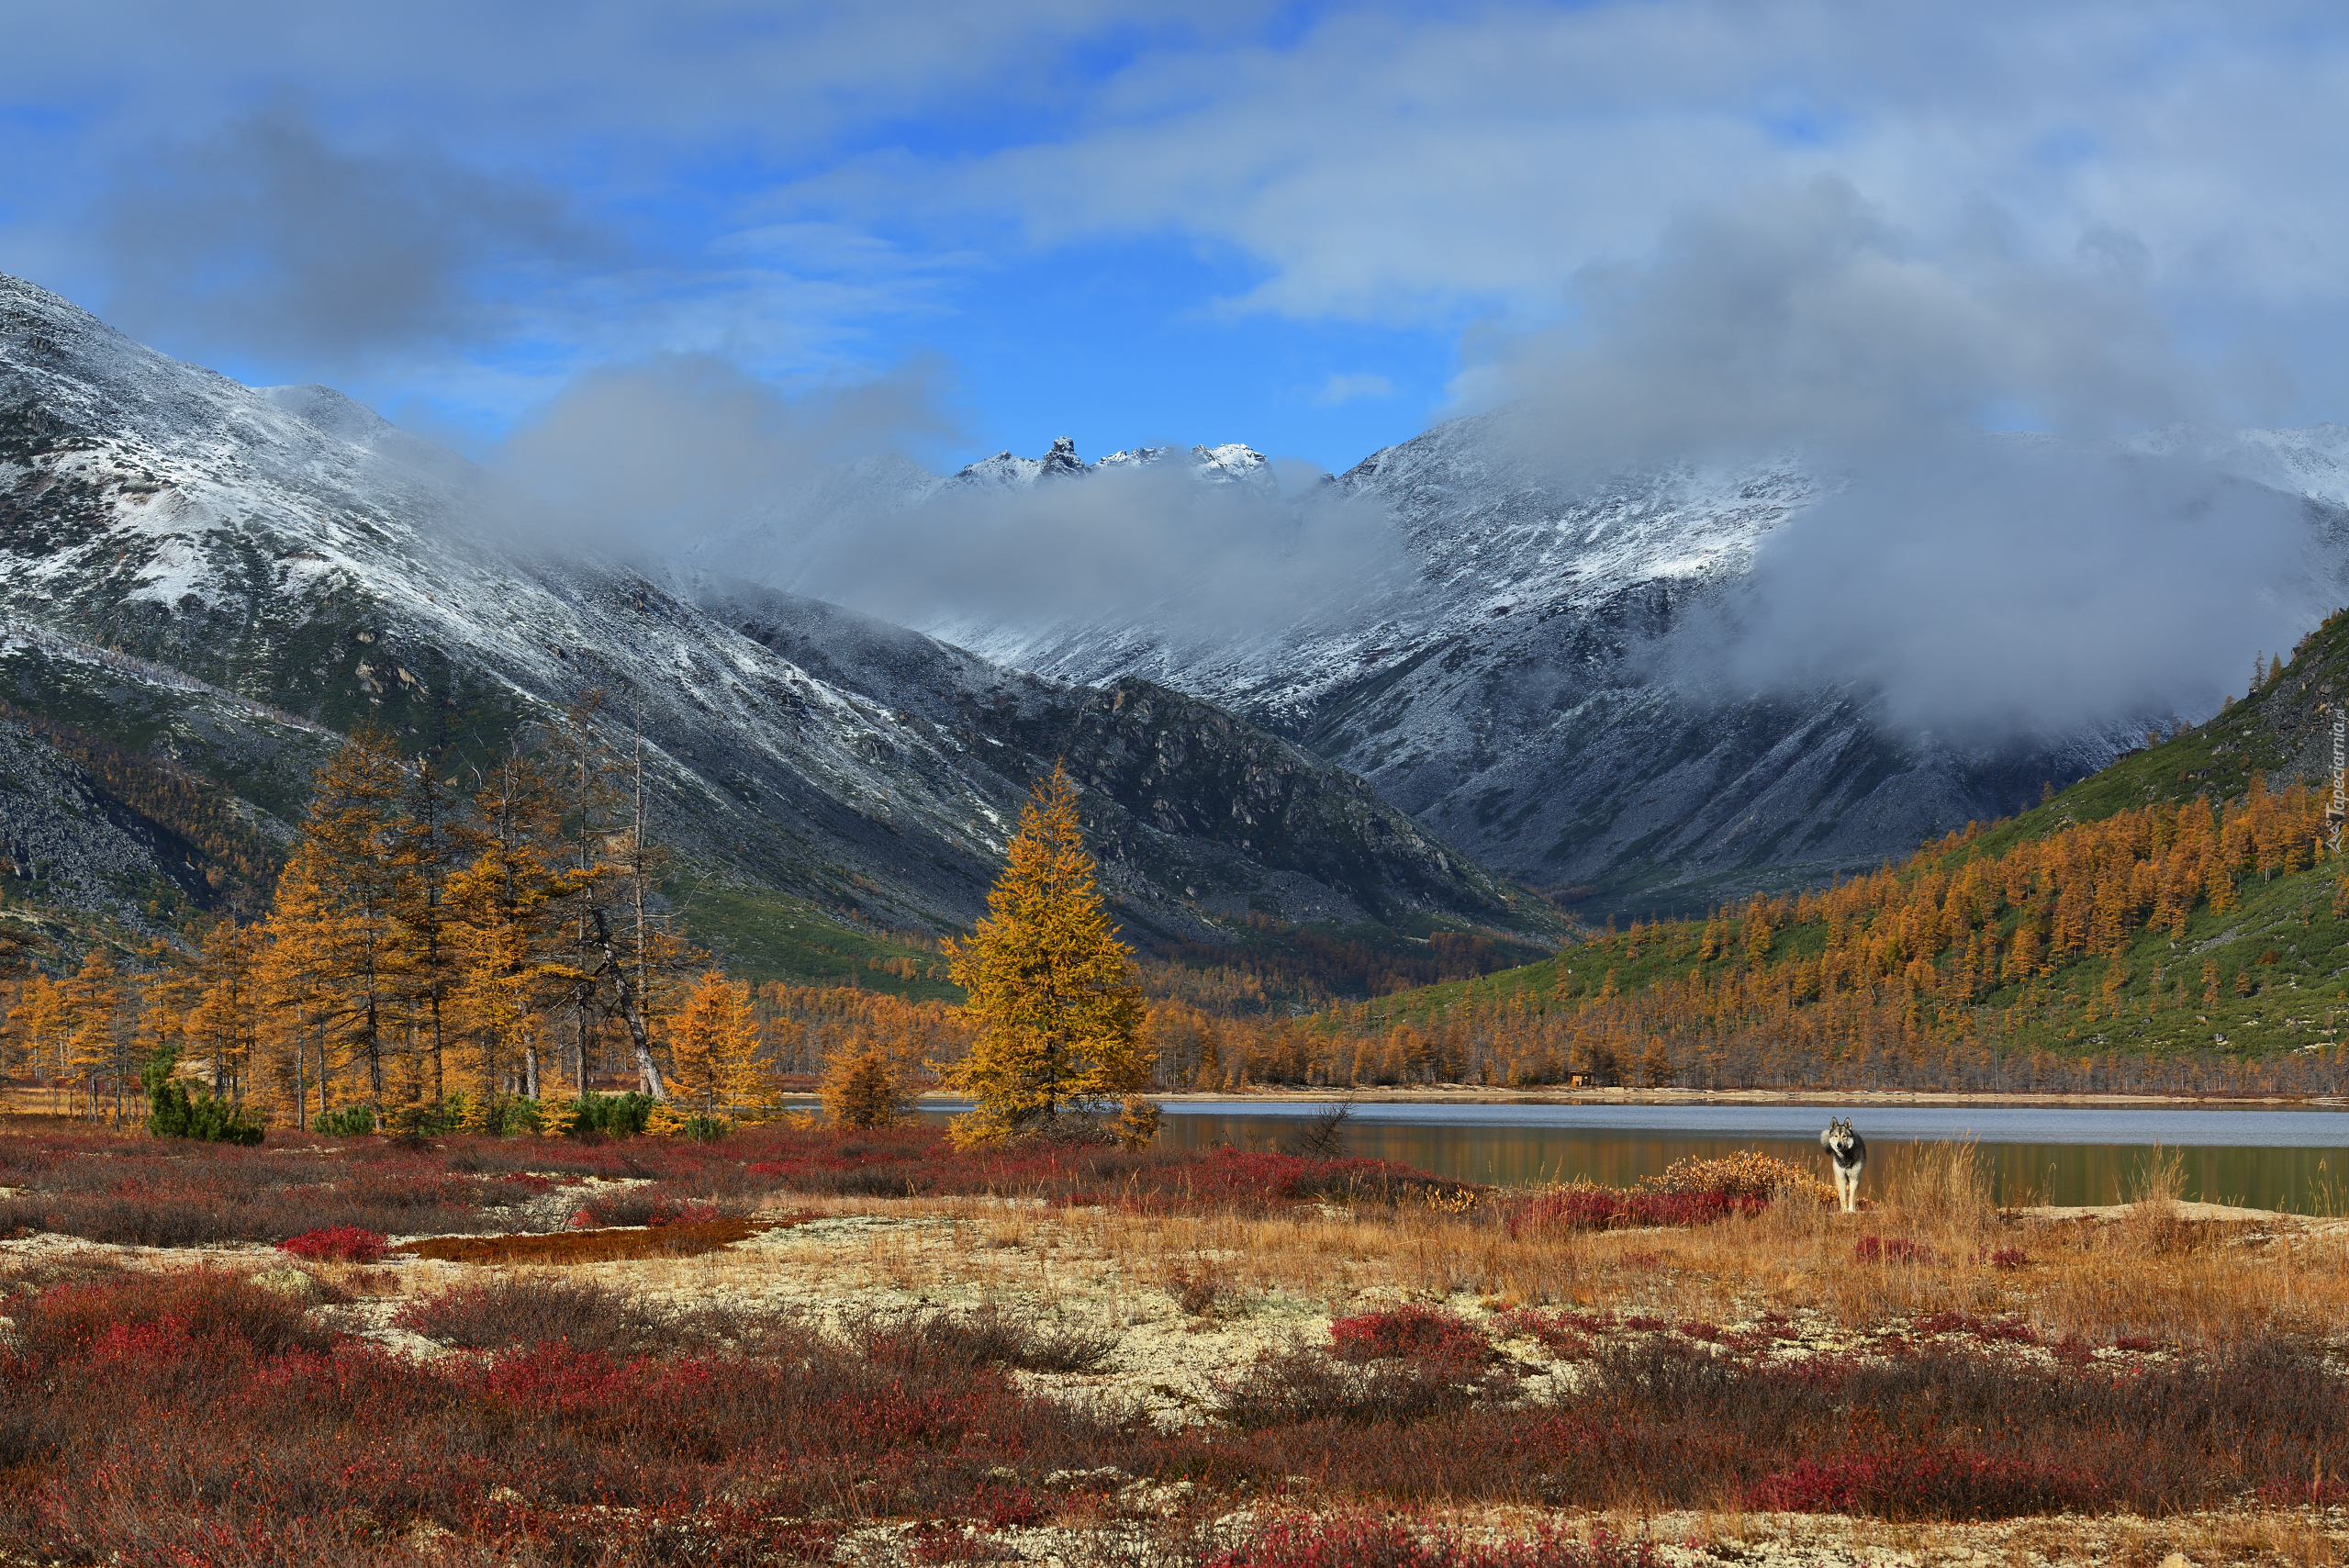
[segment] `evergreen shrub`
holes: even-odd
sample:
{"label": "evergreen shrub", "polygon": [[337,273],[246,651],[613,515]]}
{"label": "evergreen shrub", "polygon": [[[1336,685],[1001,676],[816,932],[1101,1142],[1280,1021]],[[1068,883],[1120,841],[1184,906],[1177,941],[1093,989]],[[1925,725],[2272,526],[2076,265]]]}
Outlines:
{"label": "evergreen shrub", "polygon": [[609,1137],[632,1137],[643,1134],[656,1102],[651,1095],[634,1091],[615,1094],[587,1093],[576,1102],[576,1115],[569,1129],[574,1137],[586,1132]]}
{"label": "evergreen shrub", "polygon": [[168,1043],[159,1048],[141,1070],[140,1078],[150,1103],[149,1131],[154,1136],[252,1147],[263,1141],[263,1128],[257,1123],[245,1118],[240,1106],[207,1092],[195,1096],[173,1077],[177,1063],[177,1048]]}

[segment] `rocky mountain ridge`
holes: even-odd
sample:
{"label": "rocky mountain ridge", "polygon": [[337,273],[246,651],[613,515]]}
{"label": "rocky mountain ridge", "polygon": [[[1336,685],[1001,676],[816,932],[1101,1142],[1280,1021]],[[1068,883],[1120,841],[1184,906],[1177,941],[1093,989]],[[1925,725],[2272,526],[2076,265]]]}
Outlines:
{"label": "rocky mountain ridge", "polygon": [[[1658,651],[1746,579],[1765,540],[1832,487],[1792,454],[1730,465],[1684,463],[1592,477],[1562,475],[1513,408],[1448,422],[1369,457],[1295,504],[1358,507],[1383,518],[1397,562],[1273,623],[1209,632],[1124,615],[954,620],[937,627],[987,655],[1062,678],[1093,683],[1135,674],[1246,714],[1363,777],[1420,823],[1482,860],[1594,910],[1684,909],[1753,888],[1808,883],[1874,865],[1949,828],[2009,814],[2109,763],[2169,713],[2125,714],[2064,735],[1955,741],[1892,723],[1875,692],[1857,682],[1806,690],[1714,695],[1669,668]],[[2335,594],[2349,596],[2349,431],[2323,425],[2303,431],[2246,431],[2194,453],[2219,470],[2300,498]],[[1059,468],[989,459],[996,486],[1095,474],[1068,451]],[[2170,431],[2142,445],[2150,453],[2198,438]]]}
{"label": "rocky mountain ridge", "polygon": [[[663,832],[706,872],[900,925],[957,928],[978,911],[1029,783],[1061,756],[1084,785],[1088,824],[1104,845],[1104,874],[1134,934],[1214,937],[1231,910],[1300,919],[1425,921],[1542,928],[1548,917],[1329,764],[1225,712],[1134,683],[1110,689],[1040,678],[793,596],[730,585],[690,592],[614,562],[545,549],[561,526],[484,472],[324,387],[256,389],[153,353],[34,285],[0,278],[0,612],[50,637],[116,650],[332,732],[375,723],[418,746],[452,745],[477,758],[595,689],[631,719],[639,703]],[[296,812],[315,747],[227,745],[220,702],[26,648],[6,663],[7,700],[138,745],[176,745],[199,767],[210,756],[250,809],[282,824]]]}

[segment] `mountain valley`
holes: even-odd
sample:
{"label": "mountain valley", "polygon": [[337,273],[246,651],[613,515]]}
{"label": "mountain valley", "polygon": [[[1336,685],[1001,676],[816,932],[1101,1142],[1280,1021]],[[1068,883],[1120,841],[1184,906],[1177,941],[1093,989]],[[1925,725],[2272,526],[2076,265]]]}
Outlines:
{"label": "mountain valley", "polygon": [[[0,700],[95,746],[157,757],[263,844],[286,843],[319,757],[363,723],[475,767],[601,692],[596,733],[624,756],[641,732],[655,833],[678,854],[681,881],[800,916],[847,939],[959,929],[976,916],[1027,789],[1058,757],[1079,781],[1114,908],[1139,941],[1219,940],[1238,918],[1375,927],[1404,942],[1423,929],[1482,929],[1541,942],[1560,924],[1542,903],[1446,846],[1340,767],[1205,702],[1132,678],[1098,686],[1038,677],[807,599],[733,583],[680,592],[620,563],[545,547],[561,525],[480,470],[324,387],[253,389],[143,348],[35,286],[0,279]],[[219,902],[218,882],[171,830],[46,758],[9,772],[19,800],[0,824],[20,862],[13,886],[142,930],[168,924],[172,907]],[[43,733],[19,722],[7,743],[31,757]],[[695,919],[696,935],[727,947],[725,924]]]}

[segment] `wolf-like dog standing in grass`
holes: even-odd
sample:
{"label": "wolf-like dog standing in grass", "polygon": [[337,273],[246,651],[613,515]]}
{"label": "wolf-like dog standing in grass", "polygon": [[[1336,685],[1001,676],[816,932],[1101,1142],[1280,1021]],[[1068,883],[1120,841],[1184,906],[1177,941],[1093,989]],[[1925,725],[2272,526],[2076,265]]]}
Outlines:
{"label": "wolf-like dog standing in grass", "polygon": [[1832,1119],[1828,1128],[1820,1134],[1820,1142],[1830,1155],[1836,1193],[1843,1213],[1856,1213],[1859,1186],[1866,1158],[1866,1144],[1854,1131],[1848,1118]]}

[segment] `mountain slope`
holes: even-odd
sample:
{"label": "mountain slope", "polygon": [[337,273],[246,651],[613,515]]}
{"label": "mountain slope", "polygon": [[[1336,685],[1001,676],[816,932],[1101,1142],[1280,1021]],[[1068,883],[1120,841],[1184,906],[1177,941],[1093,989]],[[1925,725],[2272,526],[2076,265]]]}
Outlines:
{"label": "mountain slope", "polygon": [[[1544,918],[1324,761],[1206,707],[1040,680],[915,635],[841,619],[809,602],[718,592],[707,605],[617,564],[545,549],[562,527],[480,471],[323,387],[253,389],[151,352],[32,285],[0,279],[0,611],[51,635],[111,647],[331,731],[375,723],[415,744],[486,756],[593,689],[611,694],[607,733],[642,717],[661,832],[709,873],[901,925],[959,926],[979,910],[1028,784],[1064,752],[1088,789],[1088,823],[1104,841],[1120,912],[1139,935],[1215,935],[1218,911],[1251,906],[1285,919],[1368,918],[1541,925]],[[210,756],[254,809],[284,820],[297,812],[306,752],[222,741]],[[207,746],[189,720],[160,727],[128,711],[83,716],[120,745],[179,744],[202,767]],[[81,701],[56,672],[19,681],[19,701],[32,709]],[[1277,804],[1291,832],[1275,846],[1228,826]],[[1143,754],[1217,764],[1136,767]]]}
{"label": "mountain slope", "polygon": [[1616,1058],[1611,1071],[1638,1072],[1623,1042],[1656,1039],[1675,1082],[2337,1093],[2349,1064],[2341,1032],[2349,1022],[2349,891],[2333,849],[2334,727],[2349,706],[2349,610],[2330,617],[2262,684],[2206,722],[2131,753],[2033,809],[1972,835],[1930,845],[1900,865],[1828,893],[1722,909],[1716,920],[1632,925],[1538,964],[1397,995],[1373,1010],[1386,1023],[1535,1015],[1555,1025],[1551,1070],[1577,1072],[1597,1041]]}
{"label": "mountain slope", "polygon": [[[1890,722],[1874,690],[1860,685],[1715,697],[1673,673],[1659,650],[1742,584],[1766,538],[1821,498],[1820,480],[1792,459],[1721,469],[1688,465],[1572,483],[1539,460],[1514,409],[1449,422],[1366,459],[1304,504],[1346,504],[1384,515],[1401,563],[1285,620],[1235,637],[1120,618],[957,625],[956,635],[989,655],[1081,682],[1139,674],[1251,716],[1361,776],[1423,825],[1482,860],[1598,910],[1690,909],[1733,891],[1810,884],[1907,851],[1951,828],[2007,814],[2109,762],[2145,730],[2134,715],[2063,737],[1955,744]],[[2325,566],[2337,579],[2349,559],[2349,431],[2254,431],[2202,456],[2247,480],[2303,498]]]}

